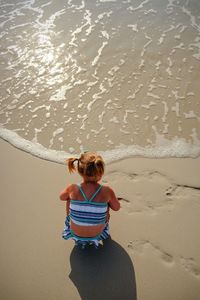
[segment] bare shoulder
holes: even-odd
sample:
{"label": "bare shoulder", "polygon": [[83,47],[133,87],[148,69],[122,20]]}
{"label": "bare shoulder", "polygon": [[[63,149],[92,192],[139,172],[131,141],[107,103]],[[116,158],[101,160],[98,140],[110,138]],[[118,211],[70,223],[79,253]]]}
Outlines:
{"label": "bare shoulder", "polygon": [[120,204],[114,192],[111,187],[107,186],[105,186],[105,198],[107,199],[109,206],[112,210],[117,211],[120,209]]}
{"label": "bare shoulder", "polygon": [[68,184],[64,190],[60,193],[60,200],[64,200],[65,201],[70,199],[70,196],[71,194],[74,190],[74,185],[72,184]]}
{"label": "bare shoulder", "polygon": [[69,199],[71,199],[75,197],[76,197],[77,193],[79,190],[78,186],[75,184],[69,184],[67,187],[66,191],[68,195]]}
{"label": "bare shoulder", "polygon": [[68,184],[67,188],[66,188],[68,192],[71,192],[77,189],[77,185],[75,184]]}
{"label": "bare shoulder", "polygon": [[112,191],[112,188],[111,187],[107,185],[103,185],[104,190],[107,191]]}
{"label": "bare shoulder", "polygon": [[105,193],[106,193],[111,196],[115,193],[114,192],[111,187],[110,187],[106,185],[104,185],[103,188]]}

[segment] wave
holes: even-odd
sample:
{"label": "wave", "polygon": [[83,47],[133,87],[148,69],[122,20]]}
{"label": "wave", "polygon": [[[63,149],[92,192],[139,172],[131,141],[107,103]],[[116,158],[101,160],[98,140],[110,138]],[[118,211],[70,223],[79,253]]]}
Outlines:
{"label": "wave", "polygon": [[[193,142],[187,142],[184,138],[180,138],[176,137],[171,140],[165,138],[157,133],[156,137],[156,141],[153,146],[149,146],[143,147],[136,145],[124,145],[118,146],[111,150],[101,151],[97,151],[104,159],[106,163],[112,163],[112,162],[131,157],[163,158],[176,157],[182,158],[185,157],[190,157],[195,158],[200,156],[200,141],[196,137],[194,132],[193,137]],[[35,156],[42,159],[57,163],[64,164],[66,159],[72,156],[71,153],[49,149],[36,142],[30,141],[20,137],[17,133],[5,128],[1,127],[0,130],[0,137],[4,140],[8,142],[15,147]],[[79,156],[81,153],[77,153],[72,155],[74,156]]]}

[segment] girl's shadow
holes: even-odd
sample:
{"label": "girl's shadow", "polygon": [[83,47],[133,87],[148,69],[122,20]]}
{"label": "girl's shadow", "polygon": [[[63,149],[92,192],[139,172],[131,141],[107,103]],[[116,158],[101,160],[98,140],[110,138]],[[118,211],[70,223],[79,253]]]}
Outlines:
{"label": "girl's shadow", "polygon": [[127,252],[117,243],[110,238],[108,238],[104,243],[104,247],[97,249],[90,247],[83,250],[78,247],[74,247],[70,256],[71,270],[69,277],[77,288],[82,300],[108,300],[110,299],[115,300],[120,299],[133,300],[137,300],[136,289],[136,285],[134,268],[131,260]]}

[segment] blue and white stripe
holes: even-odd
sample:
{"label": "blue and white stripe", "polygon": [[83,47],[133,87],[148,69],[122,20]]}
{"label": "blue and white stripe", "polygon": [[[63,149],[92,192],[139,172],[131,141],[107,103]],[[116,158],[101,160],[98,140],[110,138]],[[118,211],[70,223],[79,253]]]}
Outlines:
{"label": "blue and white stripe", "polygon": [[[109,226],[107,222],[107,218],[108,204],[106,203],[92,202],[95,197],[102,187],[101,185],[95,192],[89,200],[87,198],[80,185],[79,188],[84,198],[84,201],[76,200],[70,200],[69,215],[66,217],[64,230],[62,235],[65,240],[72,238],[75,242],[79,243],[80,242],[87,243],[93,242],[97,247],[101,240],[108,238],[109,234]],[[103,230],[99,235],[92,237],[81,237],[76,235],[71,229],[70,223],[72,222],[77,225],[82,226],[90,226],[105,225]]]}
{"label": "blue and white stripe", "polygon": [[80,201],[75,201],[71,200],[70,203],[70,218],[72,222],[78,225],[83,226],[93,226],[97,225],[104,224],[106,223],[107,215],[107,210],[108,208],[107,203],[100,203]]}

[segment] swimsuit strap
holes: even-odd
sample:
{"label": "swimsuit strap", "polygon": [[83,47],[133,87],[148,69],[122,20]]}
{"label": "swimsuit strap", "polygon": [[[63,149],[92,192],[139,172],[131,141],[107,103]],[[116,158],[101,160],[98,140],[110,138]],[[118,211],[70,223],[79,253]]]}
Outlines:
{"label": "swimsuit strap", "polygon": [[99,187],[94,193],[89,200],[89,202],[93,202],[92,201],[99,192],[101,190],[102,186],[101,184]]}
{"label": "swimsuit strap", "polygon": [[86,196],[80,184],[78,184],[79,189],[81,192],[83,196],[85,201],[88,202],[89,201]]}
{"label": "swimsuit strap", "polygon": [[99,187],[94,193],[91,197],[92,198],[88,199],[87,198],[80,184],[78,185],[80,192],[81,190],[81,192],[83,196],[85,201],[88,202],[92,202],[92,201],[101,189],[102,187],[102,185],[99,186]]}

